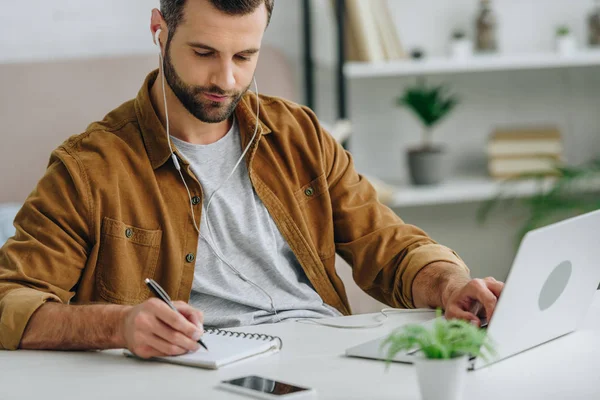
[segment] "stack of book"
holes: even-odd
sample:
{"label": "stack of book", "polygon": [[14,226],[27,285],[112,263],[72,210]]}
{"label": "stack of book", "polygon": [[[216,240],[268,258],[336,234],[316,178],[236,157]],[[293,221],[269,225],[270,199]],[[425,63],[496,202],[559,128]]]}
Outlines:
{"label": "stack of book", "polygon": [[387,0],[346,0],[346,14],[345,18],[346,36],[346,57],[347,61],[370,62],[378,62],[396,60],[407,58],[401,44],[396,26],[392,19]]}
{"label": "stack of book", "polygon": [[546,175],[551,176],[557,173],[556,167],[561,165],[563,161],[563,146],[560,131],[553,127],[542,127],[538,128],[512,129],[503,129],[497,130],[491,135],[488,145],[488,166],[490,175],[494,178],[503,179],[532,174]]}

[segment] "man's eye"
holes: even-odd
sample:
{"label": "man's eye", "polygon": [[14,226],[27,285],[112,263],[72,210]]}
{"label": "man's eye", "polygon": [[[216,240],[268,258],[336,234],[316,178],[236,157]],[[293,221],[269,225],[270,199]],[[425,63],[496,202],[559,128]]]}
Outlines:
{"label": "man's eye", "polygon": [[208,57],[212,55],[213,54],[209,52],[207,53],[203,53],[195,52],[196,55],[200,57]]}
{"label": "man's eye", "polygon": [[250,57],[241,55],[238,55],[236,56],[239,60],[244,61],[250,61]]}

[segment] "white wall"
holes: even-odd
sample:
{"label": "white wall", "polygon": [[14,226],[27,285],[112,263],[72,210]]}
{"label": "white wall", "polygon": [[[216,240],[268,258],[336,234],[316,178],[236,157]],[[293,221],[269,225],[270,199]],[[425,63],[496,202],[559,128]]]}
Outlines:
{"label": "white wall", "polygon": [[152,8],[158,5],[158,0],[101,0],[32,0],[28,1],[2,1],[0,23],[3,33],[0,43],[0,62],[9,62],[91,57],[139,53],[151,53],[153,49],[149,25]]}
{"label": "white wall", "polygon": [[[10,62],[110,56],[126,54],[150,54],[154,52],[150,30],[150,18],[152,9],[159,6],[159,0],[40,0],[14,1],[2,0],[1,5],[0,22],[3,34],[0,40],[0,62]],[[280,48],[290,57],[299,58],[301,49],[301,22],[300,17],[301,5],[299,1],[279,0],[274,10],[272,22],[265,37],[265,43]]]}

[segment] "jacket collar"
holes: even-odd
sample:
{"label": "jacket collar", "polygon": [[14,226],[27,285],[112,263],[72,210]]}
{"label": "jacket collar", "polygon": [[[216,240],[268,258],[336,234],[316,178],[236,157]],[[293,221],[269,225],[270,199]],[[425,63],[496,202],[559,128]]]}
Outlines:
{"label": "jacket collar", "polygon": [[[169,159],[171,154],[166,136],[166,129],[163,125],[158,116],[151,101],[150,90],[154,82],[158,76],[158,70],[154,70],[147,77],[135,100],[135,109],[144,144],[153,169],[159,168]],[[235,113],[243,143],[247,143],[251,138],[254,133],[256,121],[256,98],[254,93],[247,92],[243,97],[236,108]],[[262,135],[266,135],[272,132],[263,121],[259,120],[259,130]]]}

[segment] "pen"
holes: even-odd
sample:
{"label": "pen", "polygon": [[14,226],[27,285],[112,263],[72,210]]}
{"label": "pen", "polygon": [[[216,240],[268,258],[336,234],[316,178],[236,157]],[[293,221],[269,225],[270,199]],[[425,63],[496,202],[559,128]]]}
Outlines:
{"label": "pen", "polygon": [[[173,304],[169,296],[159,284],[152,279],[145,279],[145,283],[153,294],[157,297],[163,301],[173,310],[178,313],[180,313]],[[201,339],[196,342],[203,347],[208,351],[207,347]]]}

